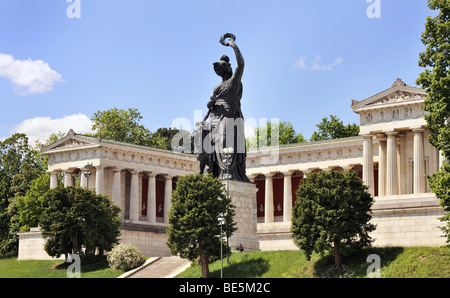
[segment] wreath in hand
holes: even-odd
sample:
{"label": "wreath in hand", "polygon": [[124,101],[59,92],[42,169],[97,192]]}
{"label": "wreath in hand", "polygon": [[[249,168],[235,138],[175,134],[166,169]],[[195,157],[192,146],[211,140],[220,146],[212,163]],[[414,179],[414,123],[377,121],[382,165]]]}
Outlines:
{"label": "wreath in hand", "polygon": [[226,42],[224,41],[228,38],[232,39],[234,41],[236,40],[236,36],[235,35],[230,33],[227,33],[223,35],[220,40],[220,43],[225,46],[229,46],[230,45]]}

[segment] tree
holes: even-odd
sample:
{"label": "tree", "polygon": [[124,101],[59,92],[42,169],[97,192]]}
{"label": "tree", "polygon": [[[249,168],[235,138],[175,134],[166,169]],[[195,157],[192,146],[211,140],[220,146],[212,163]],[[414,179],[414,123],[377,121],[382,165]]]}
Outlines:
{"label": "tree", "polygon": [[[173,192],[171,200],[172,206],[169,212],[169,225],[167,229],[168,239],[167,243],[173,256],[177,254],[184,258],[194,261],[200,258],[202,266],[202,276],[206,279],[209,275],[208,263],[210,258],[220,256],[220,227],[218,221],[218,217],[225,217],[226,223],[223,227],[224,234],[228,237],[235,231],[233,217],[235,214],[234,207],[231,203],[231,199],[226,195],[223,183],[210,175],[205,176],[198,174],[190,174],[179,179],[175,191]],[[225,255],[232,252],[226,242],[222,243]]]}
{"label": "tree", "polygon": [[343,268],[342,261],[342,255],[346,255],[357,249],[369,246],[372,241],[368,233],[374,230],[375,226],[369,223],[371,219],[371,207],[374,201],[368,189],[354,171],[350,170],[343,172],[333,171],[311,172],[302,182],[296,194],[298,199],[293,209],[291,231],[297,246],[305,251],[309,260],[313,251],[322,253],[327,250],[334,250],[335,262],[334,270],[339,270]]}
{"label": "tree", "polygon": [[439,228],[444,232],[444,236],[447,238],[446,243],[450,243],[450,190],[450,162],[445,162],[442,167],[441,170],[429,178],[429,185],[431,189],[436,195],[440,200],[440,205],[444,208],[445,214],[439,218],[441,222],[445,222],[446,225]]}
{"label": "tree", "polygon": [[428,17],[425,26],[425,31],[422,35],[421,39],[426,48],[424,52],[420,53],[419,66],[426,68],[419,76],[416,83],[426,90],[428,95],[424,103],[425,117],[427,124],[427,128],[430,132],[429,139],[430,143],[444,155],[447,160],[444,163],[439,172],[428,178],[430,187],[439,199],[441,206],[445,208],[446,214],[441,219],[441,221],[447,221],[447,228],[442,228],[447,237],[447,242],[450,242],[450,199],[447,197],[450,192],[450,166],[448,162],[450,159],[450,125],[449,121],[450,115],[450,11],[450,2],[446,1],[428,0],[428,5],[431,10],[437,10],[438,14],[434,17]]}
{"label": "tree", "polygon": [[[296,132],[293,126],[290,122],[282,121],[275,124],[275,127],[272,127],[272,123],[268,120],[266,126],[262,128],[255,128],[255,135],[251,138],[247,139],[247,147],[252,148],[258,148],[264,146],[269,146],[276,145],[275,143],[282,145],[292,144],[306,142],[306,141],[301,133],[296,133]],[[272,132],[277,131],[278,127],[278,135],[272,135]]]}
{"label": "tree", "polygon": [[12,253],[17,251],[19,226],[12,220],[16,213],[15,202],[18,197],[25,195],[29,188],[33,180],[45,173],[44,160],[42,156],[37,149],[30,146],[26,135],[18,133],[0,143],[0,254]]}
{"label": "tree", "polygon": [[44,247],[47,253],[53,257],[58,257],[63,254],[73,253],[77,254],[81,252],[81,248],[84,247],[86,254],[93,254],[97,247],[101,253],[104,250],[110,250],[114,244],[118,243],[120,220],[119,214],[120,208],[112,204],[107,196],[98,195],[94,192],[80,187],[67,187],[59,186],[54,189],[49,190],[44,196],[43,201],[44,205],[42,214],[39,221],[43,237],[48,239]]}
{"label": "tree", "polygon": [[154,136],[152,132],[139,123],[142,117],[137,108],[130,108],[126,110],[114,108],[105,111],[98,111],[90,118],[93,123],[92,128],[95,132],[93,136],[116,141],[153,147],[160,148],[164,147],[164,139]]}
{"label": "tree", "polygon": [[355,124],[348,124],[346,127],[341,120],[334,115],[330,115],[330,120],[326,117],[322,119],[320,123],[316,125],[318,127],[318,131],[315,131],[309,141],[319,141],[323,140],[343,138],[347,137],[358,136],[359,134],[359,126]]}
{"label": "tree", "polygon": [[17,210],[13,217],[14,221],[18,222],[21,232],[28,231],[32,227],[37,227],[39,224],[39,219],[42,214],[43,210],[44,202],[44,195],[49,191],[50,187],[50,173],[45,173],[36,179],[32,181],[29,189],[24,196],[19,196],[15,203]]}
{"label": "tree", "polygon": [[[176,128],[170,128],[160,127],[154,134],[154,138],[157,138],[160,144],[158,148],[168,150],[177,151],[175,152],[191,153],[193,150],[193,139],[190,132],[186,130],[180,130]],[[185,144],[185,140],[187,143]]]}

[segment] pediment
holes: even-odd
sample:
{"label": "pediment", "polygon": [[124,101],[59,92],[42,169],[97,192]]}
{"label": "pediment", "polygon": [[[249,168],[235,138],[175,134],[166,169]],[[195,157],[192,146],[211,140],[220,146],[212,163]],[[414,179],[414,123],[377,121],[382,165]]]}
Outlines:
{"label": "pediment", "polygon": [[52,148],[53,149],[61,149],[77,147],[91,145],[92,143],[85,142],[80,140],[72,139],[69,140],[59,145]]}
{"label": "pediment", "polygon": [[392,107],[410,104],[423,102],[427,97],[427,93],[423,89],[415,87],[408,86],[398,79],[393,85],[392,87],[380,93],[373,96],[362,101],[352,100],[352,107],[353,111],[357,113],[362,111],[386,107]]}
{"label": "pediment", "polygon": [[399,90],[390,94],[367,105],[368,107],[373,106],[387,104],[401,103],[402,102],[409,101],[424,100],[426,97],[426,95],[403,90]]}
{"label": "pediment", "polygon": [[78,135],[74,133],[73,134],[69,134],[52,144],[43,148],[43,153],[48,153],[49,151],[58,150],[71,149],[81,147],[85,147],[94,145],[98,145],[98,140],[96,139],[97,138]]}

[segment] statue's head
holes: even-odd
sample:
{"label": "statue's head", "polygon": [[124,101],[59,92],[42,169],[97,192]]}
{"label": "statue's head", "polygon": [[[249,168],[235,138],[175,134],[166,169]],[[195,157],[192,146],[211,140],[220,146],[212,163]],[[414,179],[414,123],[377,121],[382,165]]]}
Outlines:
{"label": "statue's head", "polygon": [[230,60],[228,56],[227,55],[223,55],[220,59],[220,61],[213,64],[214,65],[214,69],[217,75],[223,78],[224,77],[228,76],[231,77],[233,73],[232,70],[231,65],[229,62]]}

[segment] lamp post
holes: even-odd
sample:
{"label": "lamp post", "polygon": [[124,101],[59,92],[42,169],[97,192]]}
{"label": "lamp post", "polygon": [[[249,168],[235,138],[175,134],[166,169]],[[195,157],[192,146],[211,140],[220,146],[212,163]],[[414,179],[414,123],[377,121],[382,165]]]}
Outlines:
{"label": "lamp post", "polygon": [[232,156],[234,152],[233,146],[228,148],[224,148],[223,151],[225,155],[225,159],[224,157],[223,162],[226,165],[227,169],[227,173],[226,177],[227,181],[227,192],[229,192],[229,184],[230,172],[229,174],[230,169],[229,168],[232,161]]}
{"label": "lamp post", "polygon": [[218,218],[218,219],[220,226],[220,235],[221,251],[221,278],[223,278],[223,245],[222,240],[223,242],[222,231],[222,227],[225,221],[225,218],[222,217]]}
{"label": "lamp post", "polygon": [[[225,155],[225,157],[223,161],[227,168],[227,173],[226,177],[227,183],[227,194],[229,197],[229,184],[230,176],[231,176],[229,172],[230,172],[230,165],[232,161],[232,158],[234,151],[233,147],[228,147],[230,148],[224,148],[223,151]],[[227,255],[227,264],[229,264],[229,255]],[[229,245],[228,233],[227,236],[227,245]]]}
{"label": "lamp post", "polygon": [[89,189],[89,178],[92,173],[91,174],[90,170],[92,166],[92,163],[88,163],[87,165],[86,163],[85,170],[87,170],[83,173],[86,178],[86,188]]}

